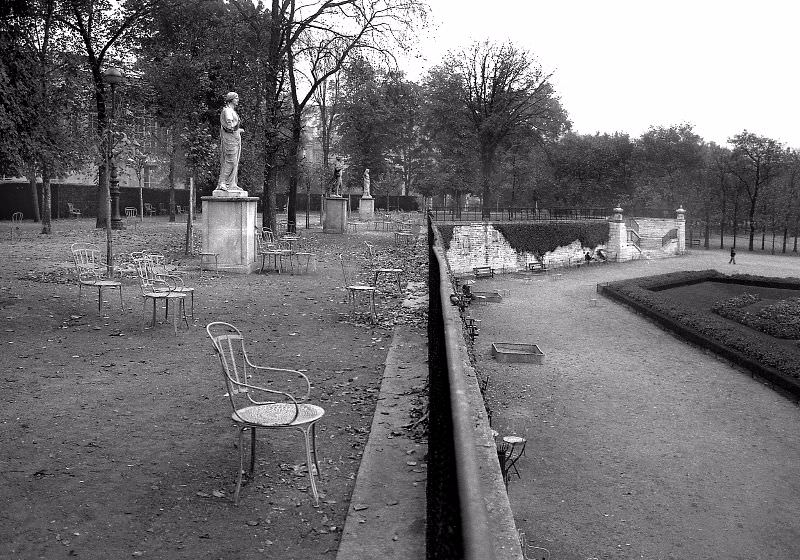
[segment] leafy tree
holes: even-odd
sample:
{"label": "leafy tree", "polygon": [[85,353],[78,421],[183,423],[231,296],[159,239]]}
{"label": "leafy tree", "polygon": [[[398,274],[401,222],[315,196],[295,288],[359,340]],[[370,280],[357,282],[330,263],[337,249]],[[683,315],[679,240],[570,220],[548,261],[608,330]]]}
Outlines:
{"label": "leafy tree", "polygon": [[697,192],[703,168],[703,142],[689,123],[667,127],[652,127],[636,142],[635,159],[637,170],[637,184],[636,200],[641,204],[653,204],[675,208],[680,204],[686,204],[692,193]]}
{"label": "leafy tree", "polygon": [[42,234],[51,233],[51,180],[76,169],[84,160],[88,148],[83,140],[84,135],[77,124],[81,109],[82,95],[79,76],[73,59],[58,48],[65,35],[56,18],[57,4],[55,0],[40,0],[29,3],[26,11],[6,15],[2,20],[2,27],[14,40],[11,51],[26,66],[26,72],[16,72],[14,93],[17,116],[22,118],[15,122],[10,135],[17,141],[12,153],[17,159],[19,168],[28,177],[36,221],[40,219],[36,177],[42,176]]}
{"label": "leafy tree", "polygon": [[[107,90],[103,71],[110,60],[119,64],[125,60],[123,55],[133,40],[143,36],[147,27],[147,20],[156,4],[156,0],[122,0],[118,1],[104,0],[60,0],[55,13],[56,20],[68,30],[69,34],[59,45],[62,49],[78,55],[90,77],[93,90],[97,127],[97,144],[101,145],[108,125]],[[104,227],[108,220],[106,213],[110,206],[107,201],[105,164],[101,162],[99,166],[99,176],[97,196],[98,207],[97,227]]]}
{"label": "leafy tree", "polygon": [[729,165],[729,169],[743,189],[746,194],[750,204],[748,216],[749,226],[749,239],[748,250],[753,251],[755,231],[755,217],[760,195],[773,179],[777,172],[783,156],[783,149],[780,143],[772,139],[754,134],[746,130],[727,140],[733,145],[733,149]]}
{"label": "leafy tree", "polygon": [[439,71],[456,79],[459,85],[460,117],[470,123],[473,148],[479,160],[484,215],[489,216],[494,169],[498,151],[507,140],[523,129],[530,129],[536,132],[540,142],[556,138],[568,128],[568,121],[553,87],[540,65],[536,63],[531,54],[511,43],[500,44],[486,41],[475,43],[466,50],[448,53]]}

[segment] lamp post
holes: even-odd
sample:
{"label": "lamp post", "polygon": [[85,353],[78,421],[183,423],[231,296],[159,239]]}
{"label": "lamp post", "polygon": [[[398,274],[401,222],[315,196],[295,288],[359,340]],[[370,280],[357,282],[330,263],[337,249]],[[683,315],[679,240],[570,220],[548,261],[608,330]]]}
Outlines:
{"label": "lamp post", "polygon": [[108,127],[108,143],[107,148],[111,155],[109,189],[111,212],[110,220],[112,229],[118,230],[125,229],[124,222],[120,214],[119,201],[120,193],[116,162],[116,158],[113,153],[112,138],[112,128],[114,124],[116,105],[116,99],[115,90],[117,85],[121,84],[124,80],[124,74],[117,68],[111,67],[104,70],[104,76],[105,82],[109,84],[111,89],[111,122]]}

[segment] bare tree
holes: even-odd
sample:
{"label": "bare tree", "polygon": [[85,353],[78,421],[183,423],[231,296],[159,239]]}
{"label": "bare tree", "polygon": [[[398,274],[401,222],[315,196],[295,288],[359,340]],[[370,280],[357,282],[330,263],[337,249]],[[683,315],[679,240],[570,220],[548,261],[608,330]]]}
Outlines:
{"label": "bare tree", "polygon": [[754,246],[755,226],[755,215],[760,194],[773,178],[779,168],[783,153],[783,149],[780,143],[772,139],[757,135],[745,130],[728,141],[734,146],[729,168],[732,173],[745,190],[750,203],[748,218],[749,222],[749,243],[748,248],[751,252]]}
{"label": "bare tree", "polygon": [[530,53],[510,43],[499,44],[487,40],[482,42],[477,42],[467,49],[456,53],[449,53],[444,65],[462,81],[462,102],[472,126],[480,157],[484,217],[488,217],[491,207],[490,200],[493,173],[498,149],[520,130],[526,128],[535,131],[540,141],[548,137],[554,138],[563,132],[569,124],[550,80],[552,74],[546,74]]}

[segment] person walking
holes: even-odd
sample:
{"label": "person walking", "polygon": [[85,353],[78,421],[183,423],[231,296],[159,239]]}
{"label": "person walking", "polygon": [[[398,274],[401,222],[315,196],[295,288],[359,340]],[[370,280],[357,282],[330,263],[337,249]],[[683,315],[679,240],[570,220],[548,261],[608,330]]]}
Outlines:
{"label": "person walking", "polygon": [[732,247],[730,251],[730,259],[728,264],[736,264],[735,259],[736,252],[734,248]]}

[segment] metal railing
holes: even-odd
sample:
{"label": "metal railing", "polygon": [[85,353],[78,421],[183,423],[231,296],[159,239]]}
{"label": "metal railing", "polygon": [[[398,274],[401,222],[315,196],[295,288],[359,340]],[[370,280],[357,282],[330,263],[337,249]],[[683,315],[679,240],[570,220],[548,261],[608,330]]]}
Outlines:
{"label": "metal railing", "polygon": [[677,239],[678,237],[678,233],[677,228],[674,228],[670,230],[662,237],[662,247],[670,243],[672,239]]}
{"label": "metal railing", "polygon": [[489,213],[488,217],[484,217],[481,208],[473,208],[463,209],[450,207],[432,207],[427,210],[433,220],[440,223],[464,223],[488,221],[493,222],[557,222],[583,220],[605,220],[612,214],[611,208],[574,208],[504,207],[492,209]]}
{"label": "metal railing", "polygon": [[427,559],[495,560],[495,555],[488,529],[488,522],[475,448],[464,368],[458,354],[459,338],[463,341],[460,319],[448,298],[451,287],[439,232],[428,219],[429,272],[429,315],[428,319],[429,371],[429,414],[426,549]]}

